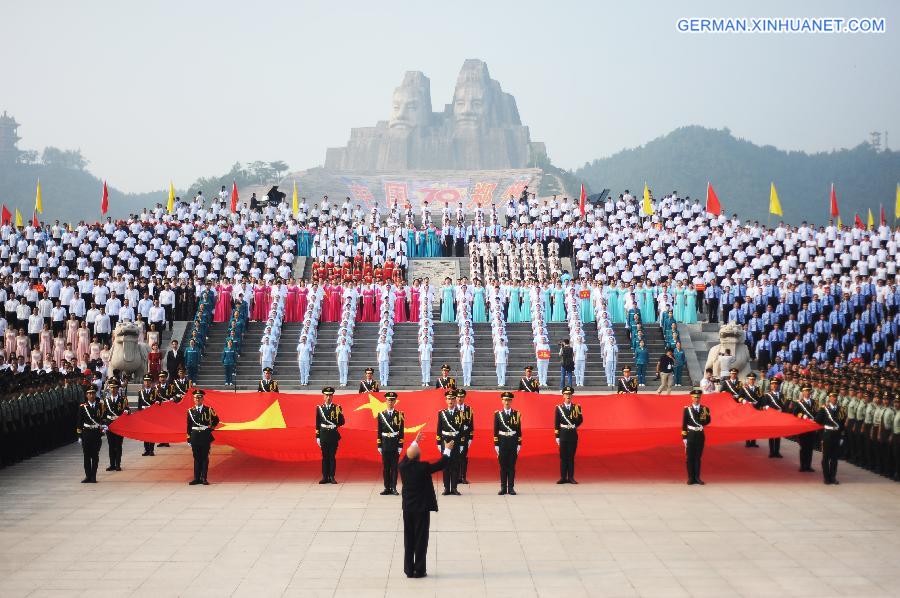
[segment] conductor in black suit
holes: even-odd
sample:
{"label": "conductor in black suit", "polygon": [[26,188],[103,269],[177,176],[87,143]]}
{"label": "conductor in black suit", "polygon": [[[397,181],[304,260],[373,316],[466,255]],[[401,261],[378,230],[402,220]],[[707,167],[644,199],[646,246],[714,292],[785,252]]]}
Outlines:
{"label": "conductor in black suit", "polygon": [[431,475],[446,468],[454,444],[452,440],[446,443],[440,460],[434,463],[420,461],[420,450],[418,444],[421,434],[418,434],[407,450],[406,454],[399,464],[399,473],[403,484],[402,491],[402,500],[404,531],[404,571],[407,577],[418,578],[426,576],[426,557],[429,537],[430,519],[430,512],[438,510],[437,501]]}

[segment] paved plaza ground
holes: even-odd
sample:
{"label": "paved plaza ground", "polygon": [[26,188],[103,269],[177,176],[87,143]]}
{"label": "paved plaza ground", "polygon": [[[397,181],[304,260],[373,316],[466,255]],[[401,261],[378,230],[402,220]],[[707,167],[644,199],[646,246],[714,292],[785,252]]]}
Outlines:
{"label": "paved plaza ground", "polygon": [[406,579],[401,568],[403,553],[399,497],[382,497],[378,464],[339,461],[337,486],[318,486],[318,464],[275,463],[251,458],[225,447],[214,448],[209,487],[187,485],[192,463],[187,445],[158,449],[156,458],[141,458],[141,443],[127,441],[122,473],[106,474],[104,445],[98,485],[81,484],[81,449],[75,444],[0,471],[0,597],[22,596],[252,596],[464,596],[749,596],[900,596],[900,485],[841,462],[838,486],[823,486],[820,474],[798,474],[796,444],[784,442],[785,460],[767,460],[765,448],[750,450],[738,444],[708,448],[704,464],[705,487],[685,486],[681,450],[663,449],[579,463],[580,486],[558,486],[545,477],[519,480],[517,497],[498,497],[494,462],[477,463],[463,497],[439,497],[440,512],[433,516],[427,579]]}

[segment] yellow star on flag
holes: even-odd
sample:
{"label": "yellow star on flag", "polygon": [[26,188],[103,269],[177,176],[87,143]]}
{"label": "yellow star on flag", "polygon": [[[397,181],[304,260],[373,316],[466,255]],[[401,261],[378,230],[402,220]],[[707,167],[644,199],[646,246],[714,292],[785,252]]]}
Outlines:
{"label": "yellow star on flag", "polygon": [[220,431],[254,430],[273,429],[283,429],[287,427],[281,410],[279,401],[275,400],[264,412],[255,419],[243,422],[231,422],[223,423],[216,429]]}

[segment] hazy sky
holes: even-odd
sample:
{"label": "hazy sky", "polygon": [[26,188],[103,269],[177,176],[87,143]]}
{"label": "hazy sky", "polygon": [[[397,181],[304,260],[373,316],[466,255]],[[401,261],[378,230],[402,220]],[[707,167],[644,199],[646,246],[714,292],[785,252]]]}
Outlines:
{"label": "hazy sky", "polygon": [[[0,43],[0,105],[19,120],[22,149],[79,148],[90,161],[90,171],[129,192],[161,189],[171,179],[181,188],[200,176],[224,173],[236,161],[284,159],[295,170],[323,164],[326,147],[346,144],[351,126],[369,126],[389,116],[391,95],[406,70],[421,70],[430,78],[433,107],[437,112],[449,101],[464,58],[482,58],[502,87],[516,97],[523,123],[530,127],[533,140],[546,142],[552,161],[567,168],[646,142],[683,124],[728,127],[738,136],[780,148],[813,151],[855,146],[873,130],[889,130],[900,148],[900,79],[896,65],[900,50],[900,2],[559,2],[533,1],[376,2],[154,1],[150,2],[2,0],[0,14],[4,25]],[[887,34],[687,34],[675,32],[677,17],[742,17],[818,16],[887,18]]]}

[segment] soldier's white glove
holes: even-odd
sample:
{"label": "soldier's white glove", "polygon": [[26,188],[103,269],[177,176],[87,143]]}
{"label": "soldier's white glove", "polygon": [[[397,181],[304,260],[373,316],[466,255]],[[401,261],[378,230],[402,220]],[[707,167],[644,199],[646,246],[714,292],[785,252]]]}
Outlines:
{"label": "soldier's white glove", "polygon": [[82,439],[80,438],[78,438],[78,444],[81,445],[82,443]]}
{"label": "soldier's white glove", "polygon": [[317,438],[316,441],[317,446],[321,447],[321,444],[320,439]]}
{"label": "soldier's white glove", "polygon": [[402,453],[402,447],[398,447],[398,455]]}
{"label": "soldier's white glove", "polygon": [[471,442],[473,441],[469,440],[467,444],[467,448],[469,448],[471,446]]}
{"label": "soldier's white glove", "polygon": [[687,441],[686,439],[683,439],[683,443],[686,447]]}
{"label": "soldier's white glove", "polygon": [[382,454],[382,450],[383,449],[379,448],[377,450],[380,455]]}
{"label": "soldier's white glove", "polygon": [[497,446],[495,446],[495,451],[498,456],[499,454],[499,447]]}
{"label": "soldier's white glove", "polygon": [[519,453],[521,449],[521,445],[517,446],[517,454]]}
{"label": "soldier's white glove", "polygon": [[559,445],[560,443],[560,442],[559,438],[554,439],[556,440],[556,444]]}
{"label": "soldier's white glove", "polygon": [[106,427],[105,425],[101,427],[101,431],[104,433],[106,433],[108,430],[109,429],[107,425]]}

